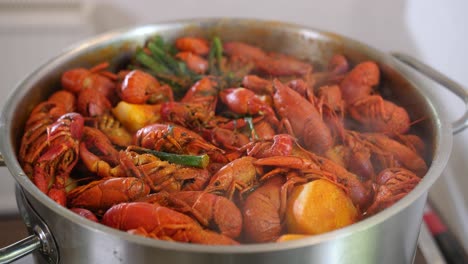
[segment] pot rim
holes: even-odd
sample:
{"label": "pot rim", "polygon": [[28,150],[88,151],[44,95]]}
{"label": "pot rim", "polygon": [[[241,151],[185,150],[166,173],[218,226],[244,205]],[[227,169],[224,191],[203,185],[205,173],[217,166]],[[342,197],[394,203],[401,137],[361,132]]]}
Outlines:
{"label": "pot rim", "polygon": [[[100,34],[71,46],[44,63],[18,84],[8,97],[0,117],[0,134],[3,135],[0,140],[0,150],[3,155],[8,168],[18,184],[38,201],[66,219],[92,231],[106,233],[138,244],[165,249],[189,252],[212,253],[253,253],[285,250],[304,247],[326,242],[362,231],[378,224],[390,218],[410,205],[421,196],[426,194],[434,182],[441,174],[448,160],[452,145],[452,131],[451,126],[442,108],[430,88],[433,85],[420,77],[387,54],[367,45],[342,35],[300,25],[284,22],[245,18],[203,18],[201,19],[187,19],[133,26],[115,30]],[[84,52],[91,47],[98,45],[106,45],[119,38],[135,36],[146,33],[155,34],[158,29],[197,25],[202,23],[215,24],[226,23],[252,23],[258,26],[274,25],[288,31],[296,32],[317,38],[338,38],[348,45],[358,46],[364,49],[366,53],[379,58],[379,63],[383,63],[403,76],[416,89],[427,98],[428,107],[434,115],[434,153],[432,162],[426,174],[416,188],[392,206],[375,215],[343,228],[322,234],[312,236],[301,239],[278,243],[268,243],[246,244],[235,246],[216,246],[181,243],[176,243],[136,236],[86,219],[59,205],[41,192],[24,173],[16,157],[16,151],[13,147],[11,131],[12,113],[9,109],[14,109],[20,98],[28,93],[27,88],[32,86],[40,77],[49,72],[48,70],[69,60],[77,54]]]}

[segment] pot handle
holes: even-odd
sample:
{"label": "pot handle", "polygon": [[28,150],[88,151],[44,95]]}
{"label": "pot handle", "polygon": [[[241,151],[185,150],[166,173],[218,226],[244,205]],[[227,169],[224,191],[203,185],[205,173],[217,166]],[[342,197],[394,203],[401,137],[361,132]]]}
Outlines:
{"label": "pot handle", "polygon": [[0,249],[0,264],[10,263],[23,257],[27,255],[40,248],[42,243],[39,234],[34,234],[23,239],[13,244]]}
{"label": "pot handle", "polygon": [[34,234],[27,237],[13,244],[0,249],[0,264],[10,263],[23,257],[37,250],[38,250],[47,263],[58,263],[58,252],[56,244],[46,224],[30,206],[22,190],[16,185],[16,198],[18,202],[18,208],[28,229]]}
{"label": "pot handle", "polygon": [[392,56],[407,65],[411,67],[425,76],[446,88],[462,99],[465,103],[465,112],[463,116],[454,122],[452,124],[453,130],[453,134],[457,134],[465,130],[468,126],[468,92],[463,86],[452,80],[443,74],[429,66],[425,64],[411,56],[405,54],[394,52],[396,53],[391,53]]}

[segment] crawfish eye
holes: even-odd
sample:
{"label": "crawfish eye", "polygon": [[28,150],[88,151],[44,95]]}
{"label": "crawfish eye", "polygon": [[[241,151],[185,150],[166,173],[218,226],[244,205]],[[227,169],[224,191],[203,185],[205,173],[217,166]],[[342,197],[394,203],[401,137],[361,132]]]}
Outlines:
{"label": "crawfish eye", "polygon": [[214,186],[218,186],[222,183],[219,181],[215,181],[214,184]]}

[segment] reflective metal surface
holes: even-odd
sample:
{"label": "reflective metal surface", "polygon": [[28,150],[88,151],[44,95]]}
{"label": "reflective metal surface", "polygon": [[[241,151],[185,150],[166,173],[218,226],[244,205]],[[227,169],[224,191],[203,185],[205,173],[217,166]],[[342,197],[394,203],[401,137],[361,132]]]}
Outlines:
{"label": "reflective metal surface", "polygon": [[39,237],[35,235],[30,236],[25,238],[15,243],[4,248],[0,249],[0,263],[2,264],[6,263],[10,263],[21,258],[39,248],[41,243]]}
{"label": "reflective metal surface", "polygon": [[[391,57],[365,45],[335,34],[278,22],[238,19],[200,19],[145,26],[108,33],[77,45],[44,65],[24,80],[9,98],[0,118],[0,150],[10,171],[23,190],[27,201],[18,200],[18,204],[28,202],[49,228],[58,248],[61,263],[284,263],[411,263],[414,257],[423,211],[428,189],[440,175],[446,163],[451,150],[452,134],[451,124],[446,121],[431,90],[431,84],[417,76],[412,71],[398,63]],[[396,101],[408,110],[413,120],[422,117],[427,118],[413,126],[426,141],[431,152],[426,158],[430,163],[429,171],[419,185],[409,194],[393,206],[376,215],[350,226],[331,232],[295,241],[234,246],[209,246],[166,242],[135,236],[89,221],[58,205],[38,190],[24,174],[16,158],[16,152],[25,120],[33,107],[59,87],[59,77],[64,70],[79,66],[89,66],[108,59],[116,69],[127,61],[135,47],[143,44],[146,38],[159,33],[168,41],[182,35],[195,35],[209,37],[216,34],[224,40],[239,40],[258,45],[268,50],[283,52],[309,59],[316,65],[324,65],[335,52],[341,52],[354,63],[369,59],[377,61],[382,71],[382,95]],[[27,217],[28,213],[22,213],[23,217]]]}
{"label": "reflective metal surface", "polygon": [[41,260],[46,263],[50,263],[54,264],[59,262],[59,253],[57,245],[49,228],[46,223],[41,217],[34,209],[32,205],[28,202],[22,189],[17,185],[15,189],[16,200],[17,202],[18,208],[25,224],[30,234],[32,234],[29,238],[32,240],[36,240],[40,243],[36,244],[34,248],[30,248],[31,252],[35,253],[35,258]]}
{"label": "reflective metal surface", "polygon": [[468,91],[463,86],[452,80],[447,77],[441,73],[429,66],[424,64],[411,56],[405,54],[397,53],[393,53],[392,55],[401,61],[412,67],[432,80],[442,85],[454,93],[458,96],[464,101],[465,105],[465,110],[464,115],[457,120],[453,124],[453,133],[456,134],[461,132],[468,128]]}

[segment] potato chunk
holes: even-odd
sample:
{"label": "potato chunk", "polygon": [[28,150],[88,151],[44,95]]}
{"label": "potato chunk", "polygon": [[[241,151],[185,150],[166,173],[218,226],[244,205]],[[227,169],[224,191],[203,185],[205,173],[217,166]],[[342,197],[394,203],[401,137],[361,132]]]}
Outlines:
{"label": "potato chunk", "polygon": [[288,202],[286,221],[288,233],[315,235],[337,229],[354,223],[357,219],[358,213],[351,200],[341,188],[329,181],[320,179],[308,183],[297,187],[293,191]]}
{"label": "potato chunk", "polygon": [[139,129],[147,125],[155,123],[160,120],[160,111],[161,107],[160,105],[138,104],[132,104],[122,101],[121,100],[116,107],[112,109],[112,112],[115,116],[122,124],[123,126],[131,132],[135,132]]}
{"label": "potato chunk", "polygon": [[281,236],[275,241],[278,242],[283,242],[287,241],[296,240],[308,237],[308,235],[298,234],[285,234]]}

